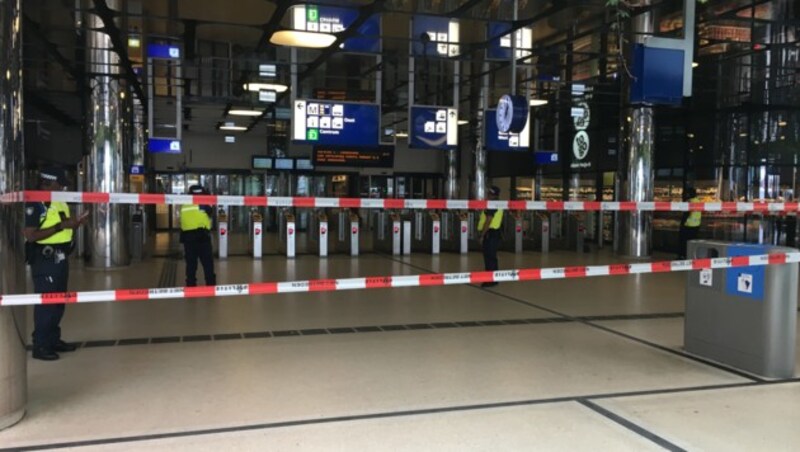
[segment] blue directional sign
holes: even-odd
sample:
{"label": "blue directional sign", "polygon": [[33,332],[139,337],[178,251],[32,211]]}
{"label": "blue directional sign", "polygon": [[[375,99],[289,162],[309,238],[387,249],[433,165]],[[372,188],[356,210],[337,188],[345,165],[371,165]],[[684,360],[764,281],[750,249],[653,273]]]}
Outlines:
{"label": "blue directional sign", "polygon": [[145,167],[142,165],[132,165],[130,168],[129,174],[134,175],[144,175],[145,173]]}
{"label": "blue directional sign", "polygon": [[[752,267],[739,267],[726,269],[726,294],[731,295],[749,298],[758,301],[762,301],[764,297],[765,273],[765,266],[754,266]],[[728,247],[727,257],[736,257],[768,254],[768,247],[765,246],[741,244]]]}
{"label": "blue directional sign", "polygon": [[147,58],[174,59],[181,59],[181,52],[180,47],[175,45],[161,44],[147,44]]}
{"label": "blue directional sign", "polygon": [[534,154],[534,159],[536,164],[543,165],[556,164],[559,162],[558,153],[554,151],[535,151]]}
{"label": "blue directional sign", "polygon": [[[319,5],[298,5],[293,8],[293,28],[297,30],[334,34],[343,32],[355,22],[359,15],[359,10]],[[361,36],[348,39],[343,43],[341,49],[348,52],[379,53],[381,49],[381,16],[377,14],[372,16],[358,28],[357,33]]]}
{"label": "blue directional sign", "polygon": [[[510,22],[489,22],[487,25],[487,39],[489,43],[487,50],[487,59],[498,60],[510,60],[512,53],[512,35],[511,31],[512,25]],[[514,32],[513,35],[516,40],[517,58],[522,58],[531,55],[532,43],[532,32],[530,28],[524,27]]]}
{"label": "blue directional sign", "polygon": [[409,122],[409,147],[420,149],[436,149],[445,150],[454,149],[458,144],[458,113],[455,108],[414,106],[410,109]]}
{"label": "blue directional sign", "polygon": [[292,141],[315,145],[324,146],[377,147],[379,142],[380,110],[378,105],[372,104],[308,100],[295,100],[292,112],[293,136]]}
{"label": "blue directional sign", "polygon": [[413,55],[418,56],[425,55],[435,57],[449,57],[456,56],[460,53],[459,42],[459,24],[457,20],[445,17],[418,15],[412,17],[412,29]]}
{"label": "blue directional sign", "polygon": [[655,104],[674,105],[680,105],[683,98],[684,74],[684,62],[685,54],[684,50],[653,48],[637,43],[634,49],[633,78],[630,97],[632,103],[646,102]]}
{"label": "blue directional sign", "polygon": [[182,152],[182,148],[180,140],[173,139],[169,138],[150,138],[148,141],[148,151],[151,153],[160,153],[179,154]]}
{"label": "blue directional sign", "polygon": [[488,151],[528,151],[530,144],[530,137],[529,118],[521,133],[508,133],[500,132],[497,126],[496,119],[496,109],[486,110],[484,117],[485,131],[485,146]]}

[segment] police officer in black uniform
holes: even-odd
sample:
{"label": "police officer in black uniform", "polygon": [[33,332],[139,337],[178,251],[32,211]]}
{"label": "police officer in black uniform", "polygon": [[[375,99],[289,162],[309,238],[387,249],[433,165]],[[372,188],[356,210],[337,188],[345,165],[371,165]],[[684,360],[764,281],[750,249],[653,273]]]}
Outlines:
{"label": "police officer in black uniform", "polygon": [[[25,203],[25,220],[26,258],[31,269],[35,293],[67,292],[69,266],[68,259],[73,243],[73,231],[87,222],[88,212],[77,218],[70,216],[69,206],[63,202],[37,203]],[[65,304],[35,305],[34,311],[33,358],[48,361],[59,359],[58,352],[70,352],[75,350],[77,346],[63,342],[59,325],[65,310]],[[67,186],[67,180],[62,168],[48,168],[40,171],[39,189],[45,191],[61,191]]]}
{"label": "police officer in black uniform", "polygon": [[[193,287],[197,285],[196,274],[199,260],[203,267],[205,282],[207,286],[216,285],[216,276],[214,271],[213,252],[211,233],[213,222],[213,210],[211,206],[190,204],[181,206],[180,216],[181,232],[180,239],[184,246],[186,269],[186,287]],[[195,195],[209,194],[202,186],[194,185],[189,188],[189,193]]]}

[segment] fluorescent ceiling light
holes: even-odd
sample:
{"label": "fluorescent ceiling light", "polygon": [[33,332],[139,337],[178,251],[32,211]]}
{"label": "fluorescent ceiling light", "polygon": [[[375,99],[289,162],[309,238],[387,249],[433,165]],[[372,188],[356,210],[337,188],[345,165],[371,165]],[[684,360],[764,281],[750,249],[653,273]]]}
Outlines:
{"label": "fluorescent ceiling light", "polygon": [[457,123],[460,127],[461,126],[469,124],[469,121],[467,120],[461,119],[457,121]]}
{"label": "fluorescent ceiling light", "polygon": [[693,68],[697,68],[699,65],[699,63],[695,62],[693,62],[692,65]]}
{"label": "fluorescent ceiling light", "polygon": [[288,87],[285,85],[270,83],[247,83],[243,85],[245,90],[253,92],[257,92],[265,90],[269,90],[274,91],[280,93],[287,91]]}
{"label": "fluorescent ceiling light", "polygon": [[399,132],[395,134],[396,139],[397,138],[407,138],[408,136],[408,134],[404,132]]}
{"label": "fluorescent ceiling light", "polygon": [[246,131],[247,127],[242,126],[238,126],[230,124],[227,124],[219,126],[219,130],[226,131]]}
{"label": "fluorescent ceiling light", "polygon": [[131,37],[128,40],[128,46],[132,48],[138,48],[141,46],[141,42],[139,38]]}
{"label": "fluorescent ceiling light", "polygon": [[264,113],[259,110],[244,109],[238,108],[240,109],[231,109],[228,111],[228,115],[233,116],[244,116],[253,117],[260,116]]}
{"label": "fluorescent ceiling light", "polygon": [[292,47],[315,48],[326,48],[331,46],[336,40],[336,36],[328,33],[321,33],[292,30],[282,30],[276,32],[271,36],[270,41],[272,44]]}
{"label": "fluorescent ceiling light", "polygon": [[783,120],[782,120],[778,122],[778,126],[780,127],[784,127],[788,125],[787,121]]}
{"label": "fluorescent ceiling light", "polygon": [[533,107],[542,106],[548,104],[548,101],[544,99],[531,99],[530,102],[530,106]]}

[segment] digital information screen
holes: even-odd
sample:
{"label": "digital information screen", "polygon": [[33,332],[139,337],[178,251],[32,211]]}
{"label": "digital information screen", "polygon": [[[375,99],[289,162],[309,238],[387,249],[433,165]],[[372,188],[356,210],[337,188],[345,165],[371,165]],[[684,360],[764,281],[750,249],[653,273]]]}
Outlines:
{"label": "digital information screen", "polygon": [[[359,15],[359,10],[319,5],[298,5],[293,8],[292,25],[295,30],[324,33],[341,33],[353,24]],[[357,30],[360,37],[349,38],[341,45],[341,49],[348,52],[371,53],[381,53],[381,20],[380,15],[373,15]]]}
{"label": "digital information screen", "polygon": [[[414,15],[412,21],[412,30],[413,52],[415,56],[427,55],[427,56],[450,57],[459,55],[460,51],[459,42],[459,34],[460,30],[458,21],[451,18],[420,15]],[[423,34],[427,35],[429,39],[427,43],[421,38]]]}
{"label": "digital information screen", "polygon": [[[512,26],[510,22],[489,22],[487,25],[487,40],[489,40],[489,45],[487,49],[487,58],[497,60],[510,60],[512,51],[511,30]],[[531,55],[532,43],[532,28],[524,27],[513,33],[516,40],[516,58],[518,59],[527,57]]]}
{"label": "digital information screen", "polygon": [[458,146],[458,111],[454,108],[413,106],[409,111],[410,125],[409,144],[410,148],[450,150]]}
{"label": "digital information screen", "polygon": [[252,169],[273,169],[273,160],[271,157],[267,157],[253,156],[252,159]]}
{"label": "digital information screen", "polygon": [[182,151],[181,143],[179,140],[166,138],[150,138],[148,141],[148,151],[151,153],[161,153],[180,154]]}
{"label": "digital information screen", "polygon": [[486,141],[485,146],[488,151],[527,151],[530,146],[530,114],[528,117],[525,127],[522,132],[518,134],[512,133],[504,133],[499,131],[496,122],[496,110],[492,109],[487,109],[484,116],[485,132]]}
{"label": "digital information screen", "polygon": [[358,167],[391,168],[394,166],[394,146],[380,146],[377,150],[363,149],[341,148],[314,148],[314,162],[315,166],[323,167]]}
{"label": "digital information screen", "polygon": [[295,165],[295,169],[298,170],[312,170],[314,169],[314,165],[313,165],[311,160],[309,159],[297,159]]}
{"label": "digital information screen", "polygon": [[294,170],[294,160],[290,158],[276,158],[274,168],[280,170]]}
{"label": "digital information screen", "polygon": [[292,112],[293,130],[292,141],[315,145],[329,146],[378,147],[380,118],[379,107],[374,104],[367,104],[321,101],[312,100],[296,100]]}

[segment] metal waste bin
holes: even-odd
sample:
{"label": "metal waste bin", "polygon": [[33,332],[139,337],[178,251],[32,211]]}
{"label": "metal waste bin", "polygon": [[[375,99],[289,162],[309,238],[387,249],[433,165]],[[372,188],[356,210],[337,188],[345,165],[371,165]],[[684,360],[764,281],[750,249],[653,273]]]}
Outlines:
{"label": "metal waste bin", "polygon": [[[689,272],[687,282],[684,345],[687,352],[704,357],[759,375],[771,378],[789,378],[794,376],[798,286],[798,263],[791,264],[715,269]],[[798,250],[783,247],[699,240],[690,242],[687,248],[691,259],[724,258],[794,252]]]}

